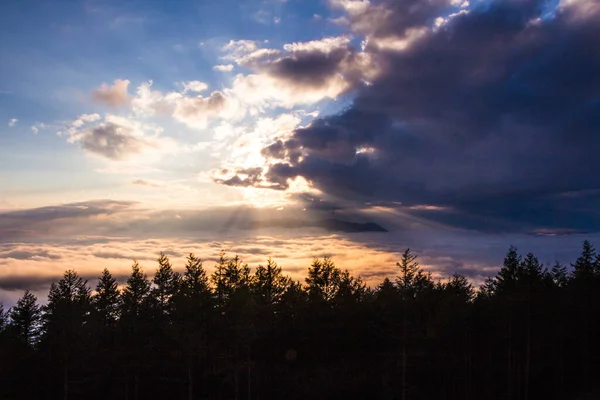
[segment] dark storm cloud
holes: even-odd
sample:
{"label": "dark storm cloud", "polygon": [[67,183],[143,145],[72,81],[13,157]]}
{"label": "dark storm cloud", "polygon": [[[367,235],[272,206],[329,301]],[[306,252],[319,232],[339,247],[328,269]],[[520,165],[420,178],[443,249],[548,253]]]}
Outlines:
{"label": "dark storm cloud", "polygon": [[344,70],[346,62],[350,62],[355,52],[349,47],[345,46],[336,48],[328,52],[320,50],[309,50],[294,52],[287,57],[283,57],[274,62],[262,65],[258,69],[264,71],[271,76],[284,81],[292,82],[297,85],[302,85],[314,88],[319,88],[328,84],[332,76]]}
{"label": "dark storm cloud", "polygon": [[372,72],[362,53],[350,44],[351,39],[345,35],[337,37],[326,37],[320,40],[308,42],[286,44],[283,50],[267,49],[260,49],[236,56],[232,56],[238,64],[275,81],[281,86],[301,93],[325,91],[333,91],[337,95],[355,87]]}
{"label": "dark storm cloud", "polygon": [[[446,16],[447,2],[383,2],[351,17],[351,27],[371,38],[404,37],[406,29],[434,21],[437,14],[446,18],[439,28],[430,30],[404,50],[369,50],[380,65],[381,73],[370,85],[361,89],[352,106],[340,114],[319,119],[306,128],[297,129],[289,140],[277,142],[263,149],[263,155],[270,157],[272,164],[263,178],[284,187],[288,179],[302,176],[327,195],[357,202],[402,202],[398,208],[413,215],[452,226],[478,230],[511,231],[590,232],[600,229],[600,165],[595,160],[600,141],[600,15],[592,6],[583,14],[584,1],[563,2],[549,17],[547,2],[526,0],[482,2],[465,13]],[[433,8],[420,8],[423,3],[433,3]]]}

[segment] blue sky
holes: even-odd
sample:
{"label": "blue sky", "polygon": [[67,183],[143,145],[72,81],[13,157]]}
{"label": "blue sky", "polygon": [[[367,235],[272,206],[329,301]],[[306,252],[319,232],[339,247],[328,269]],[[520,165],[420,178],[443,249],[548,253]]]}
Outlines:
{"label": "blue sky", "polygon": [[[408,245],[422,253],[424,264],[439,276],[462,271],[478,283],[493,271],[508,245],[518,243],[547,262],[571,260],[583,238],[595,238],[600,227],[598,201],[600,172],[579,160],[595,156],[600,123],[597,43],[600,9],[594,0],[424,1],[349,0],[177,1],[25,1],[0,4],[0,225],[0,289],[10,292],[23,287],[4,283],[33,276],[57,277],[64,263],[79,258],[87,273],[104,264],[126,269],[131,258],[152,260],[163,245],[179,258],[194,244],[212,258],[220,246],[239,252],[253,263],[277,253],[293,272],[316,256],[335,255],[350,269],[374,281],[392,273],[396,256]],[[375,222],[388,233],[333,232],[325,227],[331,218],[358,223]]]}

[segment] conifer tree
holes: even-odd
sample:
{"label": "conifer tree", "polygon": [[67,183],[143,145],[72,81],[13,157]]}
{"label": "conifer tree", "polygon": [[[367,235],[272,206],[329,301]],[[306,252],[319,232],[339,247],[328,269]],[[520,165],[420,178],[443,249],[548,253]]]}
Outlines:
{"label": "conifer tree", "polygon": [[4,306],[2,302],[0,302],[0,332],[4,331],[5,327],[6,329],[7,320],[8,316],[4,309]]}
{"label": "conifer tree", "polygon": [[174,271],[168,258],[165,254],[161,252],[158,261],[159,266],[153,279],[153,286],[151,292],[152,297],[155,303],[155,306],[160,314],[163,315],[169,314],[171,310],[171,300],[179,288],[180,280],[180,274]]}
{"label": "conifer tree", "polygon": [[587,239],[583,243],[581,255],[577,259],[572,265],[573,269],[573,276],[575,280],[580,281],[589,281],[595,274],[597,269],[596,262],[596,252],[594,246]]}
{"label": "conifer tree", "polygon": [[566,266],[558,262],[552,267],[551,272],[551,276],[554,283],[558,288],[564,288],[567,286],[569,278],[568,272]]}
{"label": "conifer tree", "polygon": [[10,309],[9,316],[9,327],[21,341],[30,346],[34,346],[37,342],[42,329],[42,309],[37,303],[37,297],[27,289],[23,296],[17,302],[15,306]]}
{"label": "conifer tree", "polygon": [[147,304],[148,297],[150,293],[151,284],[136,260],[132,267],[132,274],[127,278],[126,283],[121,295],[122,303],[122,317],[130,318],[140,315]]}
{"label": "conifer tree", "polygon": [[338,292],[341,271],[336,267],[334,263],[329,257],[325,257],[323,260],[315,259],[309,268],[307,276],[305,280],[309,297],[313,301],[321,301],[327,303],[332,303]]}
{"label": "conifer tree", "polygon": [[84,347],[83,342],[84,327],[87,322],[90,313],[91,291],[87,284],[87,280],[83,279],[75,270],[68,270],[64,274],[62,279],[51,285],[47,304],[45,308],[45,334],[44,339],[60,351],[63,374],[63,398],[67,399],[70,392],[70,366],[72,359],[79,355]]}
{"label": "conifer tree", "polygon": [[253,291],[258,299],[260,304],[268,306],[272,306],[279,303],[291,283],[290,279],[282,274],[282,269],[276,262],[269,258],[266,266],[259,265],[256,270],[252,282]]}
{"label": "conifer tree", "polygon": [[183,357],[187,366],[187,376],[188,399],[194,399],[194,372],[197,359],[206,351],[209,328],[208,324],[212,308],[212,296],[206,272],[203,267],[202,261],[191,252],[187,258],[184,273],[180,281],[179,289],[174,297],[174,319],[177,332],[176,340],[182,350]]}
{"label": "conifer tree", "polygon": [[106,326],[113,325],[118,320],[121,303],[120,294],[116,279],[111,274],[105,267],[99,279],[92,299],[92,303],[95,311],[104,325]]}
{"label": "conifer tree", "polygon": [[133,262],[131,275],[127,278],[126,283],[121,295],[121,317],[120,324],[123,329],[125,342],[127,345],[127,351],[123,354],[124,358],[124,362],[133,378],[133,399],[138,400],[141,385],[140,381],[143,367],[148,364],[145,361],[149,353],[147,348],[152,338],[148,335],[149,303],[151,284],[146,275],[141,268],[136,260]]}
{"label": "conifer tree", "polygon": [[506,256],[505,256],[503,264],[496,278],[496,291],[511,293],[516,288],[517,281],[522,274],[522,259],[518,252],[516,247],[510,246]]}

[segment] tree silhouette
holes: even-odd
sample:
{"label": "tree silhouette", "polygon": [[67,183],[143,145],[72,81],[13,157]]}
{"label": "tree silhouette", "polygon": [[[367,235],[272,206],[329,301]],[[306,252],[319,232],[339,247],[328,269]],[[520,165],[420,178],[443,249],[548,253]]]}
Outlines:
{"label": "tree silhouette", "polygon": [[91,291],[84,279],[74,270],[68,270],[64,274],[62,279],[51,285],[48,297],[48,302],[45,308],[45,333],[44,338],[47,346],[55,350],[60,361],[57,365],[63,372],[63,398],[68,400],[70,389],[70,372],[74,357],[79,355],[84,346],[86,332],[85,327],[90,313]]}
{"label": "tree silhouette", "polygon": [[92,298],[92,305],[95,312],[98,316],[101,322],[106,326],[111,326],[116,323],[119,317],[121,304],[120,291],[119,293],[117,281],[111,274],[108,269],[104,269],[100,277],[96,286],[95,292]]}
{"label": "tree silhouette", "polygon": [[[151,315],[149,312],[151,283],[139,265],[136,260],[132,267],[132,274],[127,278],[126,283],[121,295],[121,316],[120,323],[123,334],[123,339],[127,350],[123,355],[126,369],[133,379],[133,400],[139,399],[141,374],[145,365],[146,357],[149,353],[149,349],[152,339],[148,334],[149,319]],[[129,391],[129,382],[126,383],[126,391]]]}
{"label": "tree silhouette", "polygon": [[330,258],[326,257],[323,260],[315,259],[309,268],[307,276],[305,280],[309,297],[313,301],[321,301],[327,303],[331,303],[336,297],[339,288],[341,271],[338,269]]}
{"label": "tree silhouette", "polygon": [[330,258],[315,259],[308,268],[303,285],[284,274],[285,269],[271,259],[253,270],[239,258],[222,252],[210,277],[199,258],[190,253],[180,271],[162,252],[152,282],[135,261],[121,291],[117,281],[106,268],[98,279],[92,295],[84,278],[71,269],[50,287],[47,305],[40,306],[35,295],[28,291],[6,313],[0,305],[0,399],[74,398],[177,399],[328,398],[439,399],[531,399],[598,398],[600,389],[593,378],[600,373],[600,344],[594,339],[600,335],[600,283],[599,258],[590,242],[584,242],[581,254],[570,267],[556,262],[549,272],[532,253],[521,256],[515,247],[510,247],[499,270],[475,291],[472,280],[458,274],[434,280],[431,274],[420,267],[416,255],[408,248],[401,255],[396,278],[382,277],[381,283],[370,287],[347,270],[339,269]]}
{"label": "tree silhouette", "polygon": [[9,328],[21,341],[29,346],[34,346],[38,343],[39,336],[42,330],[42,312],[41,308],[37,303],[37,297],[27,289],[23,296],[19,299],[14,307],[10,309],[9,314],[10,321]]}

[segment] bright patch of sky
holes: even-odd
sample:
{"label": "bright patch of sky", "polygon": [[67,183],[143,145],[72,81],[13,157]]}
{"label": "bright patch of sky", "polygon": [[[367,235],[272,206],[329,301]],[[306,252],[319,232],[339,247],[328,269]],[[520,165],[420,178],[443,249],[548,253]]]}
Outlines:
{"label": "bright patch of sky", "polygon": [[[269,144],[275,134],[282,135],[322,113],[332,113],[347,105],[347,99],[337,93],[301,93],[236,62],[236,58],[251,52],[227,48],[227,44],[240,41],[251,43],[254,50],[269,49],[284,52],[284,45],[340,36],[343,28],[327,20],[331,9],[321,1],[308,2],[291,0],[194,2],[184,1],[25,1],[5,2],[0,6],[3,44],[0,50],[0,117],[7,121],[0,129],[0,174],[5,202],[19,208],[94,198],[161,198],[159,187],[155,187],[155,196],[147,196],[148,188],[130,184],[134,179],[176,180],[189,189],[189,195],[177,197],[196,204],[199,191],[208,193],[218,205],[224,198],[243,198],[244,191],[215,184],[205,178],[213,170],[229,164],[240,166],[260,165],[260,147]],[[95,121],[81,121],[81,115],[99,115]]]}

